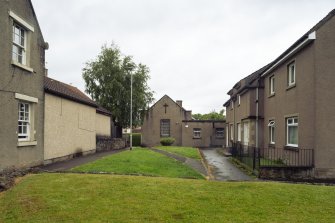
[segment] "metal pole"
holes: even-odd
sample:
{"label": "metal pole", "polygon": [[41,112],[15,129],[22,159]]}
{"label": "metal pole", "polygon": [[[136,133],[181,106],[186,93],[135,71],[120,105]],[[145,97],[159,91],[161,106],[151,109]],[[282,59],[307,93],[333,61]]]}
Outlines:
{"label": "metal pole", "polygon": [[133,77],[132,72],[130,72],[131,78],[131,87],[130,102],[130,150],[132,150],[132,103],[133,85],[132,87],[133,83]]}

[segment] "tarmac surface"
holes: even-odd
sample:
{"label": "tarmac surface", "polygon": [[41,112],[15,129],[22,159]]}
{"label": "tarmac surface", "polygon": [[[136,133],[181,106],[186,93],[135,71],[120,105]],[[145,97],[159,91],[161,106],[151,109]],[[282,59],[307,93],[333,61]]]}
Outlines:
{"label": "tarmac surface", "polygon": [[211,148],[207,149],[201,149],[203,155],[206,160],[210,170],[211,175],[214,180],[221,181],[250,181],[255,179],[253,178],[242,171],[240,169],[230,162],[229,157],[226,157],[217,152],[218,151],[214,148]]}

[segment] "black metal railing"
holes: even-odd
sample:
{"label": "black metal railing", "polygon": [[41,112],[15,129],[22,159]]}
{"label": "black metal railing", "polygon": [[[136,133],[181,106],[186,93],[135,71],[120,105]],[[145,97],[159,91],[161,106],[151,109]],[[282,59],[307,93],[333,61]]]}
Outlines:
{"label": "black metal railing", "polygon": [[231,149],[232,156],[236,159],[253,169],[253,170],[257,170],[261,167],[290,167],[309,168],[314,166],[314,149],[303,149],[299,148],[295,149],[281,148],[258,148],[250,146],[243,145],[240,143],[234,143]]}

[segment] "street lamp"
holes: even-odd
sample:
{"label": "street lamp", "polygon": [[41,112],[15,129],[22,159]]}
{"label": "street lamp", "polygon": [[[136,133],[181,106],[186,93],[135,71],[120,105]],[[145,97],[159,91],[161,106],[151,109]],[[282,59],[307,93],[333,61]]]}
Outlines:
{"label": "street lamp", "polygon": [[132,102],[133,86],[133,75],[131,71],[130,73],[131,79],[130,100],[130,150],[132,150]]}

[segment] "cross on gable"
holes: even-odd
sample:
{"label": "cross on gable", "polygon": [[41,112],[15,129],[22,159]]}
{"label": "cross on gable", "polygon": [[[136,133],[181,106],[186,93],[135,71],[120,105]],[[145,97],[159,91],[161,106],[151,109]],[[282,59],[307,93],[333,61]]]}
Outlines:
{"label": "cross on gable", "polygon": [[164,103],[166,104],[163,105],[165,109],[165,115],[167,111],[168,104]]}

